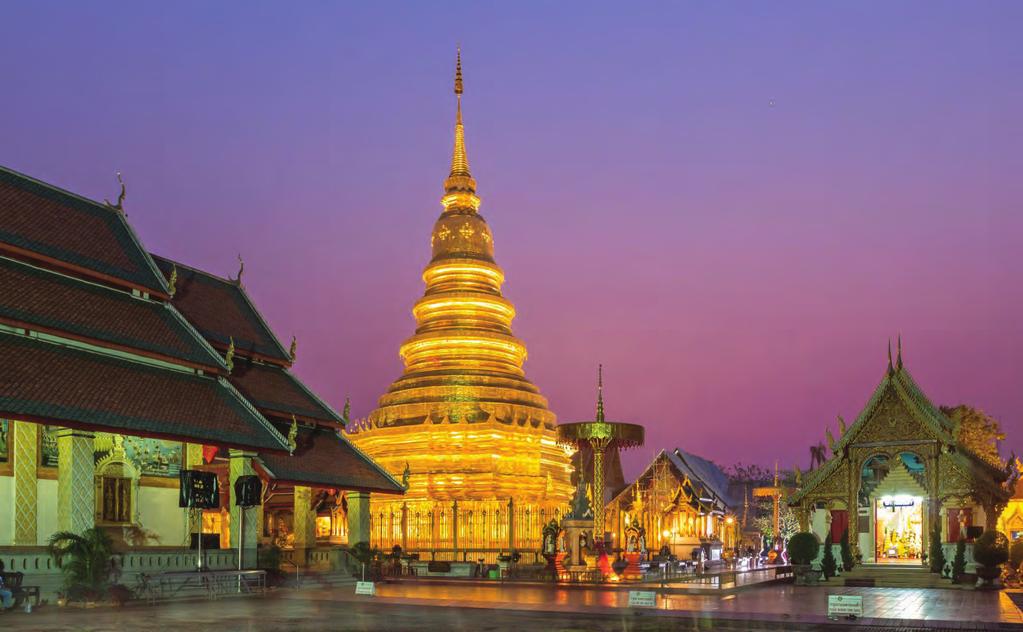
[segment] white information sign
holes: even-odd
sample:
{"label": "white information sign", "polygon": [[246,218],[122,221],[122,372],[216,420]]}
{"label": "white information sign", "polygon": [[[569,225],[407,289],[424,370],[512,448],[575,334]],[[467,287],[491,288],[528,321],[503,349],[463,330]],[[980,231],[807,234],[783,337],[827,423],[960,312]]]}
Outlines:
{"label": "white information sign", "polygon": [[862,596],[856,595],[828,595],[828,602],[827,617],[832,618],[854,616],[859,617],[863,617]]}
{"label": "white information sign", "polygon": [[355,594],[360,595],[375,596],[375,584],[372,582],[361,581],[357,581],[356,584]]}
{"label": "white information sign", "polygon": [[629,591],[628,604],[629,607],[639,607],[656,608],[656,592],[652,591]]}

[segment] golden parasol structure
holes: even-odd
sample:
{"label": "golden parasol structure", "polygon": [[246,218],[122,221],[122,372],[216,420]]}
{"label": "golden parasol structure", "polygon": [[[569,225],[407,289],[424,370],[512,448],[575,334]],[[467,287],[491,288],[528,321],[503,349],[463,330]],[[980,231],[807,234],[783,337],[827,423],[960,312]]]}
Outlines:
{"label": "golden parasol structure", "polygon": [[602,388],[602,364],[598,368],[598,396],[595,420],[558,424],[558,442],[567,446],[578,447],[583,443],[589,444],[593,452],[593,479],[592,483],[593,535],[594,541],[603,543],[604,530],[604,456],[608,450],[629,448],[641,446],[644,441],[644,429],[641,425],[606,420],[605,415]]}

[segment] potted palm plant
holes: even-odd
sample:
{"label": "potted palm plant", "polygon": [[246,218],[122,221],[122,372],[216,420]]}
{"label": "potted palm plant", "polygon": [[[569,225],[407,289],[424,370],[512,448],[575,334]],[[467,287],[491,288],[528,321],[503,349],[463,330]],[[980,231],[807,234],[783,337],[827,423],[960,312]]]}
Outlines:
{"label": "potted palm plant", "polygon": [[[64,595],[67,602],[79,602],[89,607],[106,597],[111,586],[110,579],[112,567],[112,540],[102,529],[93,528],[84,531],[80,534],[68,531],[53,533],[48,544],[48,552],[62,570],[64,577]],[[119,591],[116,597],[119,602],[124,596]]]}

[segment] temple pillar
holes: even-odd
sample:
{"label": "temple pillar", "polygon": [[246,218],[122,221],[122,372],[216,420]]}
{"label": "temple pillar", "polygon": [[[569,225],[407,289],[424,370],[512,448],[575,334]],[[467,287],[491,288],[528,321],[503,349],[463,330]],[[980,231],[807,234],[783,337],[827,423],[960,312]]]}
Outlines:
{"label": "temple pillar", "polygon": [[457,560],[459,520],[458,502],[456,499],[452,504],[452,543],[453,559]]}
{"label": "temple pillar", "polygon": [[[183,546],[189,547],[191,539],[191,534],[198,533],[201,529],[201,517],[197,519],[195,518],[201,514],[201,510],[195,510],[188,508],[182,508],[183,518],[185,525],[185,533]],[[183,469],[194,469],[203,463],[202,452],[202,444],[185,443],[185,447],[184,462]]]}
{"label": "temple pillar", "polygon": [[94,437],[92,432],[62,428],[57,432],[58,466],[57,521],[59,531],[68,531],[79,534],[93,527],[95,522]]}
{"label": "temple pillar", "polygon": [[515,516],[514,506],[514,502],[513,498],[509,498],[507,507],[508,523],[508,548],[510,553],[515,551],[515,524],[514,520]]}
{"label": "temple pillar", "polygon": [[403,552],[408,549],[408,507],[407,502],[403,502],[401,508],[401,547]]}
{"label": "temple pillar", "polygon": [[37,424],[19,421],[11,421],[9,429],[9,444],[13,458],[14,478],[13,545],[35,546],[37,542],[38,488],[37,478],[39,434],[39,428]]}
{"label": "temple pillar", "polygon": [[246,509],[236,504],[235,489],[235,483],[240,477],[245,476],[256,475],[252,463],[255,453],[231,449],[229,453],[230,507],[230,541],[233,547],[240,551],[242,568],[255,568],[257,561],[257,550],[259,530],[262,523],[262,507],[258,506]]}
{"label": "temple pillar", "polygon": [[[315,517],[312,507],[312,491],[311,487],[295,485],[293,492],[293,525],[295,560],[296,564],[304,565],[308,558],[308,551],[315,547]],[[351,515],[351,503],[348,510]]]}
{"label": "temple pillar", "polygon": [[370,543],[370,494],[366,492],[346,492],[348,511],[347,515],[348,525],[348,542],[349,548],[360,542]]}

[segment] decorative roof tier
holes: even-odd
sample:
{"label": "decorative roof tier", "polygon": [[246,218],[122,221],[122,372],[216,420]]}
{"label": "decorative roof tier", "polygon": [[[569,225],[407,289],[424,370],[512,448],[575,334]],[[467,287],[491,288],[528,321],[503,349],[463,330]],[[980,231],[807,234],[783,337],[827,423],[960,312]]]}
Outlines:
{"label": "decorative roof tier", "polygon": [[286,369],[272,365],[256,363],[245,360],[237,360],[230,377],[230,382],[265,414],[281,417],[295,416],[301,420],[313,422],[343,423],[342,418]]}
{"label": "decorative roof tier", "polygon": [[23,335],[0,332],[0,366],[4,366],[4,379],[0,381],[0,417],[4,418],[142,436],[161,437],[210,445],[267,450],[287,450],[287,441],[263,416],[223,379],[135,361],[112,355],[40,340]]}
{"label": "decorative roof tier", "polygon": [[166,282],[144,250],[120,209],[110,205],[103,205],[0,166],[0,253],[31,261],[78,276],[117,286],[152,293],[165,299],[169,291]]}
{"label": "decorative roof tier", "polygon": [[394,479],[359,451],[334,429],[323,427],[301,429],[298,433],[295,452],[292,456],[268,453],[259,455],[265,470],[275,479],[281,482],[296,484],[332,487],[348,490],[401,494],[404,490]]}
{"label": "decorative roof tier", "polygon": [[125,291],[85,281],[0,256],[0,323],[40,332],[65,333],[83,341],[114,349],[130,348],[154,358],[178,361],[214,372],[227,372],[223,360],[169,304],[133,296]]}
{"label": "decorative roof tier", "polygon": [[239,282],[218,277],[207,272],[184,265],[153,254],[154,261],[161,271],[169,278],[176,269],[177,277],[173,305],[182,312],[191,324],[199,330],[214,347],[225,350],[233,339],[237,353],[290,367],[291,357],[263,319]]}

